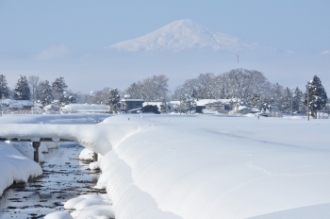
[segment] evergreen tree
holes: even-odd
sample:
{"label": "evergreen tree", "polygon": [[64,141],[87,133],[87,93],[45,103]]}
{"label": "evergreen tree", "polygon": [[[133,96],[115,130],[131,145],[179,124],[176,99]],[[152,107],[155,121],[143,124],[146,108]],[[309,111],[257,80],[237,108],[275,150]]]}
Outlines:
{"label": "evergreen tree", "polygon": [[110,91],[110,96],[108,100],[108,103],[110,107],[110,113],[118,113],[118,112],[120,97],[118,90],[116,88],[111,90]]}
{"label": "evergreen tree", "polygon": [[30,90],[28,81],[26,77],[21,75],[18,81],[14,90],[14,99],[17,100],[29,100],[30,98]]}
{"label": "evergreen tree", "polygon": [[304,101],[304,104],[309,108],[311,112],[311,116],[314,118],[317,118],[317,111],[321,109],[326,106],[327,100],[327,95],[325,90],[322,84],[320,79],[315,75],[313,79],[307,84],[306,89]]}
{"label": "evergreen tree", "polygon": [[58,77],[60,78],[56,78],[54,82],[52,83],[52,87],[53,95],[55,99],[60,100],[63,98],[64,94],[64,92],[68,86],[66,84],[63,77]]}
{"label": "evergreen tree", "polygon": [[182,94],[180,98],[180,104],[179,109],[180,113],[196,112],[196,108],[197,104],[195,100],[188,95],[186,94]]}
{"label": "evergreen tree", "polygon": [[256,109],[261,109],[261,101],[262,103],[260,95],[256,93],[255,92],[249,100],[248,105],[248,106],[258,108]]}
{"label": "evergreen tree", "polygon": [[6,77],[5,76],[1,74],[0,77],[0,98],[5,97],[7,98],[9,95],[9,89],[7,85]]}
{"label": "evergreen tree", "polygon": [[301,90],[297,87],[294,92],[293,99],[292,107],[294,112],[299,112],[300,110],[300,106],[302,102],[302,100],[303,94]]}
{"label": "evergreen tree", "polygon": [[267,113],[265,112],[271,113],[272,109],[273,100],[272,99],[264,98],[261,100],[260,101],[260,110],[265,113]]}
{"label": "evergreen tree", "polygon": [[164,113],[162,114],[167,113],[167,106],[168,108],[167,103],[165,97],[162,101],[162,103],[160,105],[160,109],[161,113]]}
{"label": "evergreen tree", "polygon": [[277,83],[272,87],[271,92],[271,96],[272,110],[274,111],[278,111],[276,112],[281,113],[283,112],[284,94],[283,96],[284,90],[284,88],[280,85]]}
{"label": "evergreen tree", "polygon": [[64,91],[63,94],[62,99],[61,97],[60,101],[62,105],[67,105],[71,103],[76,103],[77,101],[76,97],[71,94],[67,91]]}
{"label": "evergreen tree", "polygon": [[41,104],[43,104],[45,106],[50,104],[53,100],[52,89],[51,85],[50,85],[48,80],[45,80],[39,84],[39,92]]}
{"label": "evergreen tree", "polygon": [[293,95],[291,90],[287,87],[284,92],[284,95],[282,99],[282,109],[287,112],[292,112],[293,104]]}

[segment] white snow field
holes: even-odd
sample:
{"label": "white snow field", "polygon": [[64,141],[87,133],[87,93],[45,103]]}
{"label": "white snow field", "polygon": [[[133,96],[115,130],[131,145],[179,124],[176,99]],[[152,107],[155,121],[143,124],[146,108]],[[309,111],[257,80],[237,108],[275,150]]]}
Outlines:
{"label": "white snow field", "polygon": [[[330,120],[311,120],[283,118],[230,117],[217,115],[119,115],[111,117],[96,125],[18,124],[0,125],[0,136],[23,136],[34,137],[38,136],[59,137],[75,140],[91,150],[103,155],[100,165],[102,172],[97,187],[106,188],[109,200],[113,202],[108,213],[113,209],[117,219],[176,218],[198,219],[239,218],[270,219],[287,218],[330,218],[330,136]],[[62,213],[54,213],[51,218],[89,218],[83,214],[70,215]],[[93,206],[87,209],[90,216]],[[93,218],[108,218],[99,215]]]}

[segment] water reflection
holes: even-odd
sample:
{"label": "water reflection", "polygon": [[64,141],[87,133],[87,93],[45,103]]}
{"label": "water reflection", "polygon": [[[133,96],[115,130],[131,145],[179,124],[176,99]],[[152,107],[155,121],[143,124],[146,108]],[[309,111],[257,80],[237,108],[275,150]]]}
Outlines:
{"label": "water reflection", "polygon": [[95,185],[99,176],[99,171],[93,171],[88,169],[88,164],[78,160],[79,154],[83,147],[74,143],[64,143],[59,148],[51,149],[45,156],[45,162],[42,166],[44,172],[42,177],[37,178],[25,184],[17,184],[12,186],[4,192],[3,196],[0,200],[0,219],[11,218],[25,219],[28,218],[41,218],[46,214],[59,210],[63,210],[63,203],[70,198],[85,194],[99,192],[101,191],[90,188]]}

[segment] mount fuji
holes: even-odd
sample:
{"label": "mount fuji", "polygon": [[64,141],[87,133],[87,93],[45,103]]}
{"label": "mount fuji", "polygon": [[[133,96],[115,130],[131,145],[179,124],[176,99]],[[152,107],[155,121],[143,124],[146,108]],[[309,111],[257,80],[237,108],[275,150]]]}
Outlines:
{"label": "mount fuji", "polygon": [[214,51],[228,51],[232,52],[243,51],[258,51],[266,49],[255,43],[247,43],[242,41],[238,38],[225,34],[209,30],[209,29],[200,25],[189,19],[179,20],[175,21],[141,37],[134,39],[120,42],[106,48],[129,52],[148,51],[170,51],[177,52],[182,50],[191,49],[211,48]]}

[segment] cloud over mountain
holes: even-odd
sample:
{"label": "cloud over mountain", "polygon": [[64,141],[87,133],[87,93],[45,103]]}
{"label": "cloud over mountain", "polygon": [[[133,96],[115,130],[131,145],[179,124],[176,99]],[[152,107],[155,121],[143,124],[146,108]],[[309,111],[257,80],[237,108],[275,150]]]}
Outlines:
{"label": "cloud over mountain", "polygon": [[108,48],[124,51],[132,52],[141,51],[151,51],[164,50],[175,51],[175,52],[187,49],[198,48],[210,48],[215,51],[221,50],[234,52],[237,51],[254,51],[261,50],[262,47],[254,43],[246,43],[235,37],[225,34],[209,30],[209,29],[198,24],[189,19],[175,21],[141,37],[134,39],[121,42],[112,45]]}

